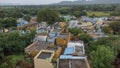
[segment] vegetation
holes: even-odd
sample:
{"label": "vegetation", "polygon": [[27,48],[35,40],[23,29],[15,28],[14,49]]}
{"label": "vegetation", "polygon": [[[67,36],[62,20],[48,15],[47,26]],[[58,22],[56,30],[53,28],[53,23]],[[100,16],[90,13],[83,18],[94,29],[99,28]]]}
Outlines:
{"label": "vegetation", "polygon": [[0,28],[5,28],[12,27],[16,27],[16,19],[11,17],[7,18],[4,19],[0,18]]}
{"label": "vegetation", "polygon": [[110,34],[111,32],[110,33],[111,29],[109,27],[105,26],[103,28],[102,26],[102,31],[107,34]]}
{"label": "vegetation", "polygon": [[94,15],[94,16],[98,17],[105,16],[110,16],[110,12],[97,11],[88,11],[87,13],[89,17],[90,15],[90,17]]}
{"label": "vegetation", "polygon": [[91,36],[87,34],[84,33],[79,35],[79,39],[85,42],[86,43],[88,43],[93,40]]}
{"label": "vegetation", "polygon": [[120,22],[112,22],[114,23],[110,23],[109,26],[113,31],[113,34],[120,34]]}
{"label": "vegetation", "polygon": [[106,26],[102,27],[102,31],[105,33],[110,34],[111,33],[115,35],[116,35],[120,34],[120,22],[118,21],[114,21],[116,22],[109,23],[108,27]]}
{"label": "vegetation", "polygon": [[35,34],[35,33],[36,32],[32,31],[29,33],[24,34],[26,35],[22,35],[18,32],[14,32],[6,33],[7,34],[0,33],[0,39],[1,43],[0,41],[0,47],[1,51],[0,51],[2,54],[0,55],[2,60],[2,56],[5,56],[15,54],[23,53],[24,52],[24,48],[31,43],[33,38],[34,38]]}
{"label": "vegetation", "polygon": [[80,29],[75,27],[74,28],[70,28],[69,31],[69,32],[75,36],[81,33],[82,33],[84,32]]}
{"label": "vegetation", "polygon": [[[120,16],[120,6],[119,4],[113,5],[104,5],[100,4],[102,5],[90,5],[68,6],[50,6],[52,7],[47,6],[46,5],[47,9],[45,7],[41,6],[19,6],[17,8],[17,6],[10,8],[12,7],[6,8],[0,7],[0,29],[15,27],[16,27],[16,20],[19,18],[23,18],[28,21],[30,21],[31,17],[37,15],[38,21],[39,22],[45,21],[50,25],[51,25],[58,21],[64,21],[63,19],[59,19],[59,14],[64,15],[73,15],[77,17],[78,19],[80,16],[84,16],[84,15],[92,17],[111,16]],[[116,64],[119,62],[120,48],[120,36],[119,38],[120,30],[120,22],[111,22],[108,27],[102,27],[102,31],[106,33],[107,34],[112,34],[112,37],[105,37],[101,38],[96,41],[93,41],[91,37],[87,34],[85,34],[81,29],[74,27],[76,28],[71,28],[70,27],[69,32],[81,40],[83,40],[86,44],[87,42],[86,52],[88,55],[88,56],[92,62],[92,64],[93,68],[113,68],[112,62],[113,64],[115,61],[117,62],[114,64],[118,65],[120,64]],[[23,54],[20,54],[24,52],[24,48],[28,45],[31,44],[35,35],[35,31],[25,32],[25,34],[21,34],[20,32],[16,31],[8,33],[0,33],[0,60],[2,60],[0,64],[0,68],[5,68],[9,67],[10,68],[14,68],[16,63],[22,58],[23,58]],[[116,60],[113,59],[118,59],[118,62]],[[49,8],[51,9],[48,9]],[[19,54],[21,55],[18,55]]]}
{"label": "vegetation", "polygon": [[111,65],[113,61],[115,56],[113,50],[111,50],[111,48],[107,46],[99,46],[101,45],[98,46],[96,51],[92,51],[90,54],[90,57],[93,64],[93,68],[113,68],[113,66]]}
{"label": "vegetation", "polygon": [[[91,41],[88,46],[86,50],[87,53],[90,54],[89,58],[90,58],[92,62],[92,66],[95,68],[100,68],[98,67],[104,68],[108,68],[106,67],[113,68],[113,64],[117,61],[115,60],[116,56],[118,56],[120,54],[120,50],[119,45],[120,41],[119,43],[120,40],[120,37],[116,36],[112,36],[110,37],[105,37],[101,38],[96,41]],[[118,60],[117,62],[119,62]]]}
{"label": "vegetation", "polygon": [[77,17],[83,16],[87,16],[87,13],[84,11],[80,12],[82,11],[75,11],[74,10],[73,15]]}
{"label": "vegetation", "polygon": [[12,55],[5,57],[0,66],[0,68],[5,68],[9,67],[10,68],[14,68],[18,62],[19,61],[22,59],[23,59],[24,55],[22,54],[18,55]]}
{"label": "vegetation", "polygon": [[57,12],[50,9],[42,9],[44,10],[40,10],[37,15],[38,20],[37,18],[38,22],[46,21],[44,22],[46,22],[50,25],[51,24],[53,24],[59,20],[59,14]]}
{"label": "vegetation", "polygon": [[31,18],[30,15],[25,15],[24,18],[24,20],[30,21]]}

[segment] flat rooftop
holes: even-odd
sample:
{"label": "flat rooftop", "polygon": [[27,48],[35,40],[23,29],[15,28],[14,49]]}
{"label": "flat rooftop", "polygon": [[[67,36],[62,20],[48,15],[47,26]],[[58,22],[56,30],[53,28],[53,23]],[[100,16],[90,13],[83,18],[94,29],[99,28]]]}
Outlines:
{"label": "flat rooftop", "polygon": [[89,68],[89,65],[88,67],[87,63],[85,59],[60,59],[59,61],[58,68]]}
{"label": "flat rooftop", "polygon": [[64,52],[64,55],[75,55],[80,56],[84,56],[84,48],[81,46],[74,46],[72,47],[67,47]]}
{"label": "flat rooftop", "polygon": [[68,38],[69,34],[63,33],[61,33],[61,34],[56,37],[58,38]]}
{"label": "flat rooftop", "polygon": [[36,42],[35,42],[30,45],[26,48],[24,49],[28,49],[26,50],[30,52],[35,51],[39,51],[43,49],[44,49],[48,48],[46,47],[53,44],[50,42],[38,41]]}
{"label": "flat rooftop", "polygon": [[54,51],[50,50],[40,50],[38,54],[36,55],[34,59],[38,59],[47,61],[51,62],[54,55]]}
{"label": "flat rooftop", "polygon": [[36,58],[41,59],[46,59],[51,57],[52,53],[46,52],[41,52],[41,54]]}

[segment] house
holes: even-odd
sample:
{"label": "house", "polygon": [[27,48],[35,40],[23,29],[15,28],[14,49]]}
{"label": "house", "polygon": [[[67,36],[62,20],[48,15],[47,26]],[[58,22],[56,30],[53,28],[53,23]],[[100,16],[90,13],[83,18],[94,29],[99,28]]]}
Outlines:
{"label": "house", "polygon": [[49,37],[56,37],[57,36],[57,32],[49,32]]}
{"label": "house", "polygon": [[90,68],[87,58],[85,55],[84,45],[83,41],[72,41],[68,42],[68,44],[63,53],[60,57],[57,64],[57,68]]}
{"label": "house", "polygon": [[22,18],[20,18],[16,21],[18,22],[17,25],[18,26],[22,26],[30,23]]}
{"label": "house", "polygon": [[57,68],[90,68],[90,66],[86,57],[84,56],[77,56],[65,55],[61,55],[59,60],[58,61]]}
{"label": "house", "polygon": [[35,41],[47,41],[47,35],[37,35],[34,40]]}
{"label": "house", "polygon": [[84,43],[83,41],[69,41],[66,48],[64,52],[64,54],[68,54],[77,55],[84,55],[85,54]]}
{"label": "house", "polygon": [[38,33],[36,34],[43,33],[48,33],[50,31],[46,28],[44,27],[42,28],[37,29],[39,28],[37,28],[36,32]]}
{"label": "house", "polygon": [[76,19],[76,17],[74,16],[69,15],[65,15],[63,16],[59,16],[62,18],[67,22],[72,19]]}
{"label": "house", "polygon": [[55,38],[53,37],[47,37],[47,42],[51,42],[55,43]]}
{"label": "house", "polygon": [[92,24],[94,23],[88,22],[82,22],[80,26],[79,27],[86,32],[93,31],[95,28],[96,27]]}
{"label": "house", "polygon": [[69,28],[72,28],[77,27],[77,26],[79,22],[78,20],[73,20],[69,21]]}
{"label": "house", "polygon": [[47,42],[51,42],[55,43],[56,35],[57,37],[57,32],[49,32],[47,39]]}
{"label": "house", "polygon": [[43,32],[41,33],[37,33],[35,36],[34,41],[47,41],[48,33],[47,32]]}
{"label": "house", "polygon": [[50,45],[54,45],[54,44],[50,42],[40,41],[36,41],[34,42],[27,47],[25,49],[25,53],[29,54],[33,56],[37,56],[36,55],[40,50],[48,48],[46,47]]}
{"label": "house", "polygon": [[87,22],[92,22],[94,25],[98,20],[98,18],[90,18],[86,16],[82,16],[81,19],[82,17],[82,21]]}
{"label": "house", "polygon": [[99,19],[96,23],[95,25],[97,26],[95,27],[99,29],[104,23],[104,20],[100,18]]}
{"label": "house", "polygon": [[112,16],[111,19],[113,21],[120,21],[120,16]]}
{"label": "house", "polygon": [[66,22],[59,22],[59,27],[62,28],[66,26],[67,25]]}
{"label": "house", "polygon": [[68,33],[63,33],[59,34],[56,38],[56,45],[62,46],[66,46],[68,42],[70,39],[70,34]]}
{"label": "house", "polygon": [[48,27],[47,26],[47,23],[46,22],[42,22],[37,24],[37,29],[44,28]]}
{"label": "house", "polygon": [[102,32],[89,32],[91,33],[87,33],[95,40],[96,40],[102,37],[109,37]]}
{"label": "house", "polygon": [[30,23],[27,21],[21,18],[17,20],[17,29],[20,30],[26,28],[28,30],[35,30],[36,29],[36,25],[39,23],[36,22]]}
{"label": "house", "polygon": [[54,54],[54,51],[48,50],[42,50],[35,56],[34,61],[34,68],[53,68],[52,62],[51,64]]}
{"label": "house", "polygon": [[82,22],[81,25],[81,27],[88,27],[93,26],[93,23],[89,22]]}
{"label": "house", "polygon": [[69,42],[68,42],[67,46],[64,51],[63,55],[72,55],[81,56],[85,55],[85,52],[84,45],[83,41],[71,41]]}

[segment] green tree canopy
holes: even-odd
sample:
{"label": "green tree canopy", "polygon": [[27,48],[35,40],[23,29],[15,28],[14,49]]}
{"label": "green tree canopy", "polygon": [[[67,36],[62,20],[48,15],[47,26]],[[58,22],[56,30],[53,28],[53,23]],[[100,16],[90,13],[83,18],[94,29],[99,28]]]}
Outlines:
{"label": "green tree canopy", "polygon": [[77,17],[84,16],[86,16],[88,14],[84,11],[74,11],[73,14],[74,15]]}
{"label": "green tree canopy", "polygon": [[92,62],[93,66],[93,68],[113,68],[112,62],[114,61],[115,56],[114,55],[114,51],[110,49],[112,48],[105,46],[98,46],[97,50],[96,51],[92,51],[90,54],[90,58]]}
{"label": "green tree canopy", "polygon": [[18,53],[22,53],[23,52],[25,47],[32,43],[32,41],[35,35],[35,31],[31,31],[26,33],[23,35],[19,34],[21,33],[17,31],[13,32],[7,33],[6,34],[2,33],[0,33],[0,42],[1,40],[0,45],[1,50],[3,50],[4,55],[14,54]]}
{"label": "green tree canopy", "polygon": [[25,20],[30,21],[31,17],[29,15],[25,15],[24,18]]}
{"label": "green tree canopy", "polygon": [[69,28],[69,32],[75,36],[81,33],[83,33],[83,31],[79,28],[75,28],[77,27],[73,28]]}
{"label": "green tree canopy", "polygon": [[4,28],[5,26],[5,28],[12,27],[16,27],[16,18],[8,17],[10,18],[6,18],[4,19],[0,18],[0,28]]}
{"label": "green tree canopy", "polygon": [[55,11],[51,9],[42,9],[44,10],[40,10],[37,15],[37,19],[39,23],[40,22],[44,21],[48,23],[49,24],[53,24],[59,20],[59,16],[58,12]]}
{"label": "green tree canopy", "polygon": [[79,40],[82,40],[86,43],[88,43],[93,40],[91,36],[87,34],[84,33],[79,35]]}
{"label": "green tree canopy", "polygon": [[113,31],[113,34],[120,34],[120,22],[112,22],[114,23],[110,23],[109,26]]}
{"label": "green tree canopy", "polygon": [[111,29],[109,27],[105,26],[103,28],[102,26],[102,31],[107,34],[112,33],[110,31]]}

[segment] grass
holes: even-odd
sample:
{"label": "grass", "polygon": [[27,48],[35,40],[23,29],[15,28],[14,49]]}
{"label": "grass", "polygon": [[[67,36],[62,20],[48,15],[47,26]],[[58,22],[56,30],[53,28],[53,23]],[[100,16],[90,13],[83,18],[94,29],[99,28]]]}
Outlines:
{"label": "grass", "polygon": [[87,12],[88,16],[91,16],[95,14],[95,16],[99,17],[102,16],[110,16],[110,12],[106,12],[98,11],[89,11]]}

